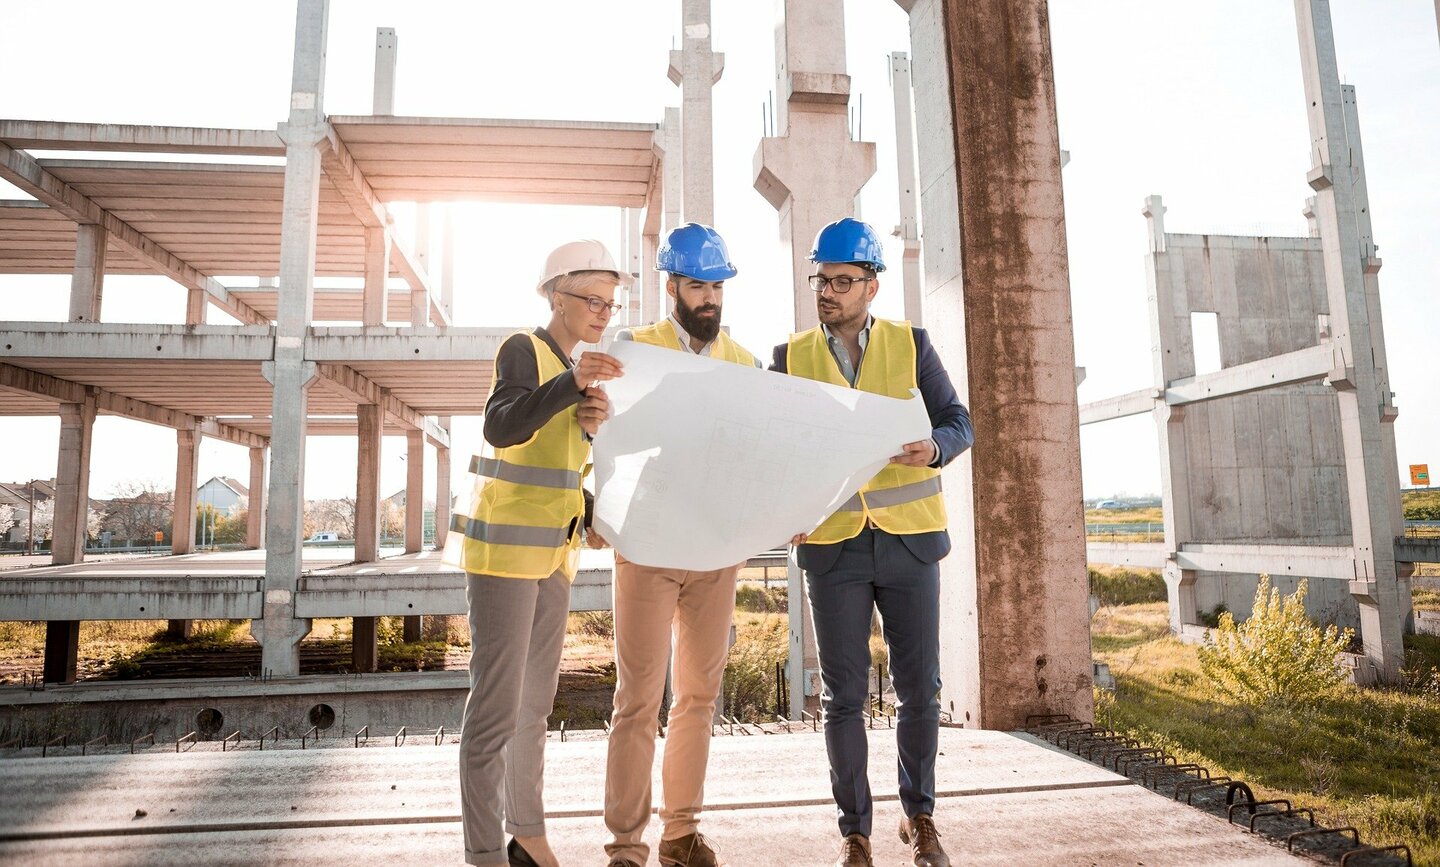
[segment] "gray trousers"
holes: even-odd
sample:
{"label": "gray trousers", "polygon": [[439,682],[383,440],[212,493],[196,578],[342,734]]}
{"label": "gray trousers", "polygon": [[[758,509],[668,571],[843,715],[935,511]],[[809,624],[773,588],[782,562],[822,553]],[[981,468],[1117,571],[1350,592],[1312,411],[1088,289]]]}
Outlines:
{"label": "gray trousers", "polygon": [[545,832],[542,792],[547,719],[553,709],[569,605],[570,583],[559,571],[542,580],[505,578],[469,573],[467,591],[471,640],[471,689],[464,708],[459,755],[462,817],[466,863],[474,865],[508,865],[504,831],[520,836],[540,836]]}

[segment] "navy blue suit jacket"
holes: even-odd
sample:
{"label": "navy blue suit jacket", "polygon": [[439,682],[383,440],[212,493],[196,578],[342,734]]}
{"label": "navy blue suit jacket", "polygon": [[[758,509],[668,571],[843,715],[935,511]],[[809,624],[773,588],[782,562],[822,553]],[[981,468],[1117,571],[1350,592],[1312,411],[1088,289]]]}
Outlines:
{"label": "navy blue suit jacket", "polygon": [[[916,382],[932,423],[932,435],[938,450],[937,460],[931,466],[941,468],[974,444],[973,431],[968,410],[960,401],[952,383],[926,331],[919,327],[913,327],[916,350]],[[951,548],[950,538],[946,529],[932,532],[900,535],[906,546],[923,563],[935,563],[948,554]],[[824,574],[832,569],[840,554],[841,544],[802,544],[797,553],[797,560],[802,569],[815,574]],[[787,373],[788,343],[774,347],[771,370]]]}

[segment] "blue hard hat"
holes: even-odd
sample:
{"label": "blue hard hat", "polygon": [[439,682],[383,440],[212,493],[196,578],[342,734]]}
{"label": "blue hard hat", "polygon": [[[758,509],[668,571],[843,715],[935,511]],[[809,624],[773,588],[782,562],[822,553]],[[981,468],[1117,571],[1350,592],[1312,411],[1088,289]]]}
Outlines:
{"label": "blue hard hat", "polygon": [[885,270],[882,244],[872,227],[861,221],[846,217],[826,225],[816,237],[808,259],[817,263],[846,263],[867,265],[878,272]]}
{"label": "blue hard hat", "polygon": [[680,226],[670,231],[657,253],[656,270],[677,274],[706,282],[717,282],[733,278],[738,272],[732,263],[725,242],[712,227],[692,222]]}

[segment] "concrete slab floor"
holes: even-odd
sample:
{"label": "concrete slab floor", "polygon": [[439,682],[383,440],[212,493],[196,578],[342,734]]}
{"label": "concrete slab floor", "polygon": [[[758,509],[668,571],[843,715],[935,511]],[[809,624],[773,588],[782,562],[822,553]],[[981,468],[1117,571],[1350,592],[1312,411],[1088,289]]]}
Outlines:
{"label": "concrete slab floor", "polygon": [[[460,863],[456,746],[434,747],[162,753],[0,761],[0,814],[8,818],[0,837],[0,864],[119,864]],[[1281,849],[1024,735],[945,728],[940,742],[938,823],[957,864],[1268,864],[1294,861]],[[714,739],[703,830],[718,841],[733,867],[829,863],[838,842],[821,735],[794,734]],[[598,740],[564,743],[552,740],[547,750],[547,808],[553,845],[564,864],[603,863],[601,804],[606,743]],[[871,781],[878,800],[873,842],[878,866],[906,863],[894,827],[901,813],[895,798],[894,732],[871,732]],[[650,840],[658,840],[659,820],[653,822]]]}

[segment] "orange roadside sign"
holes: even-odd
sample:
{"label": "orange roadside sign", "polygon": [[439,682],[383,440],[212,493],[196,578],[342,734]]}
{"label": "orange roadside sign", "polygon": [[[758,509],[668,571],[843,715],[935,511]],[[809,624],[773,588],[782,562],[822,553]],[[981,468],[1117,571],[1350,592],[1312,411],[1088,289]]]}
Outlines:
{"label": "orange roadside sign", "polygon": [[1412,485],[1429,487],[1430,483],[1430,479],[1428,469],[1428,464],[1416,464],[1414,465],[1409,465],[1410,476]]}
{"label": "orange roadside sign", "polygon": [[154,541],[158,544],[163,542],[164,535],[163,531],[155,531],[154,536]]}

